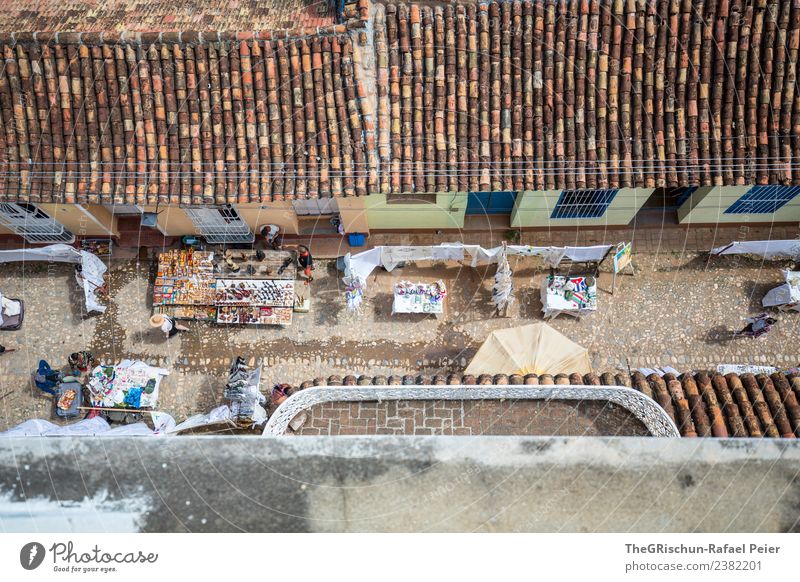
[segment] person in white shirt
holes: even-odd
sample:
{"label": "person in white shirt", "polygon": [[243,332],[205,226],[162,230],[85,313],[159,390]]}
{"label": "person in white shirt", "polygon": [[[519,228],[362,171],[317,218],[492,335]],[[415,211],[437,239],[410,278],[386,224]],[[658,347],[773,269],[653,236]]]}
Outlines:
{"label": "person in white shirt", "polygon": [[168,339],[183,331],[190,331],[189,328],[179,324],[171,317],[163,314],[156,314],[151,317],[150,322],[151,326],[160,328],[165,334]]}

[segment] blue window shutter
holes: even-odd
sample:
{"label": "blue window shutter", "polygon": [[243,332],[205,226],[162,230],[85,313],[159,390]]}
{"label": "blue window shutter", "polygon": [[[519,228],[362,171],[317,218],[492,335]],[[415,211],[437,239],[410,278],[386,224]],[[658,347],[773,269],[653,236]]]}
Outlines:
{"label": "blue window shutter", "polygon": [[723,212],[726,214],[772,214],[789,202],[800,192],[800,187],[796,186],[762,185],[753,187],[749,190],[728,208]]}

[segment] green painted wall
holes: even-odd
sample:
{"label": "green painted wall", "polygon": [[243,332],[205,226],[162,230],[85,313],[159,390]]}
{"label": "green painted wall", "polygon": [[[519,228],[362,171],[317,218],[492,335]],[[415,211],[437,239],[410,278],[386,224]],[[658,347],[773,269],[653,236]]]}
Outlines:
{"label": "green painted wall", "polygon": [[467,193],[437,193],[436,198],[436,203],[387,204],[387,194],[372,194],[364,198],[367,221],[370,229],[448,229],[463,228],[467,199]]}
{"label": "green painted wall", "polygon": [[735,202],[751,188],[751,186],[724,186],[722,187],[701,187],[678,209],[678,216],[680,224],[698,224],[771,222],[800,222],[800,196],[796,197],[773,214],[725,214],[725,210]]}
{"label": "green painted wall", "polygon": [[653,192],[653,189],[629,188],[621,188],[602,217],[591,219],[551,219],[550,217],[562,191],[558,190],[534,191],[521,192],[518,196],[511,217],[511,227],[545,227],[611,225],[628,225],[633,219],[635,215]]}

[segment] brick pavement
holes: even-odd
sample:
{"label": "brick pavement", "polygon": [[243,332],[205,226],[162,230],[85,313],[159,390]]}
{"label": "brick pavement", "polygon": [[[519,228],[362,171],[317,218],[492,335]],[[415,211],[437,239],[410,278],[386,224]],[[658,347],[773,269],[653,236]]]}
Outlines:
{"label": "brick pavement", "polygon": [[305,412],[307,419],[297,435],[435,435],[548,435],[571,436],[648,436],[648,430],[630,412],[612,403],[595,402],[486,400],[470,401],[441,401],[334,402],[316,405]]}

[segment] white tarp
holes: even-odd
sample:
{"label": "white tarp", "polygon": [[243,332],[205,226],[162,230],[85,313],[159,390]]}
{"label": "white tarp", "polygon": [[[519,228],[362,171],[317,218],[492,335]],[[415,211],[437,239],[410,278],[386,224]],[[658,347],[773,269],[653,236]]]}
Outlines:
{"label": "white tarp", "polygon": [[345,276],[354,276],[360,279],[366,284],[367,278],[375,268],[381,265],[381,247],[375,247],[375,248],[353,255],[349,253],[345,255],[344,264],[345,262]]}
{"label": "white tarp", "polygon": [[711,254],[716,255],[749,254],[761,256],[767,259],[800,259],[800,240],[793,240],[753,241],[735,241],[730,244],[712,249]]}
{"label": "white tarp", "polygon": [[392,271],[399,263],[425,260],[429,260],[433,258],[432,246],[384,246],[379,248],[381,249],[381,262],[387,271]]}
{"label": "white tarp", "polygon": [[[466,245],[459,243],[444,243],[437,246],[380,246],[354,255],[346,254],[345,259],[345,276],[358,275],[364,282],[376,267],[382,266],[391,272],[400,262],[422,260],[463,260],[466,253],[472,257],[471,264],[474,268],[480,262],[497,262],[503,253],[503,246],[486,249],[478,245]],[[565,259],[580,262],[600,262],[611,249],[613,245],[599,245],[584,247],[538,247],[526,245],[506,245],[506,255],[529,256],[541,256],[549,266],[556,266]]]}
{"label": "white tarp", "polygon": [[800,271],[782,270],[786,283],[767,292],[762,301],[762,306],[767,307],[790,306],[789,308],[800,312]]}
{"label": "white tarp", "polygon": [[175,434],[188,429],[201,427],[231,420],[232,416],[229,406],[222,405],[205,414],[198,414],[191,417],[169,430],[167,434]]}
{"label": "white tarp", "polygon": [[82,268],[82,277],[85,281],[77,280],[84,290],[86,307],[89,312],[95,311],[102,313],[106,311],[106,307],[100,303],[94,290],[103,285],[103,276],[107,269],[106,265],[95,255],[86,251],[81,251],[65,244],[55,244],[40,248],[29,248],[4,251],[0,251],[0,263],[34,261],[63,262],[81,264]]}
{"label": "white tarp", "polygon": [[0,437],[60,436],[154,436],[154,432],[143,422],[111,428],[107,421],[98,416],[89,419],[85,419],[68,425],[60,426],[48,421],[39,419],[32,419],[24,422],[4,432],[0,432]]}
{"label": "white tarp", "polygon": [[717,373],[724,375],[731,373],[734,373],[740,375],[747,373],[756,374],[771,374],[777,371],[777,368],[769,366],[761,366],[742,364],[721,364],[717,366]]}

